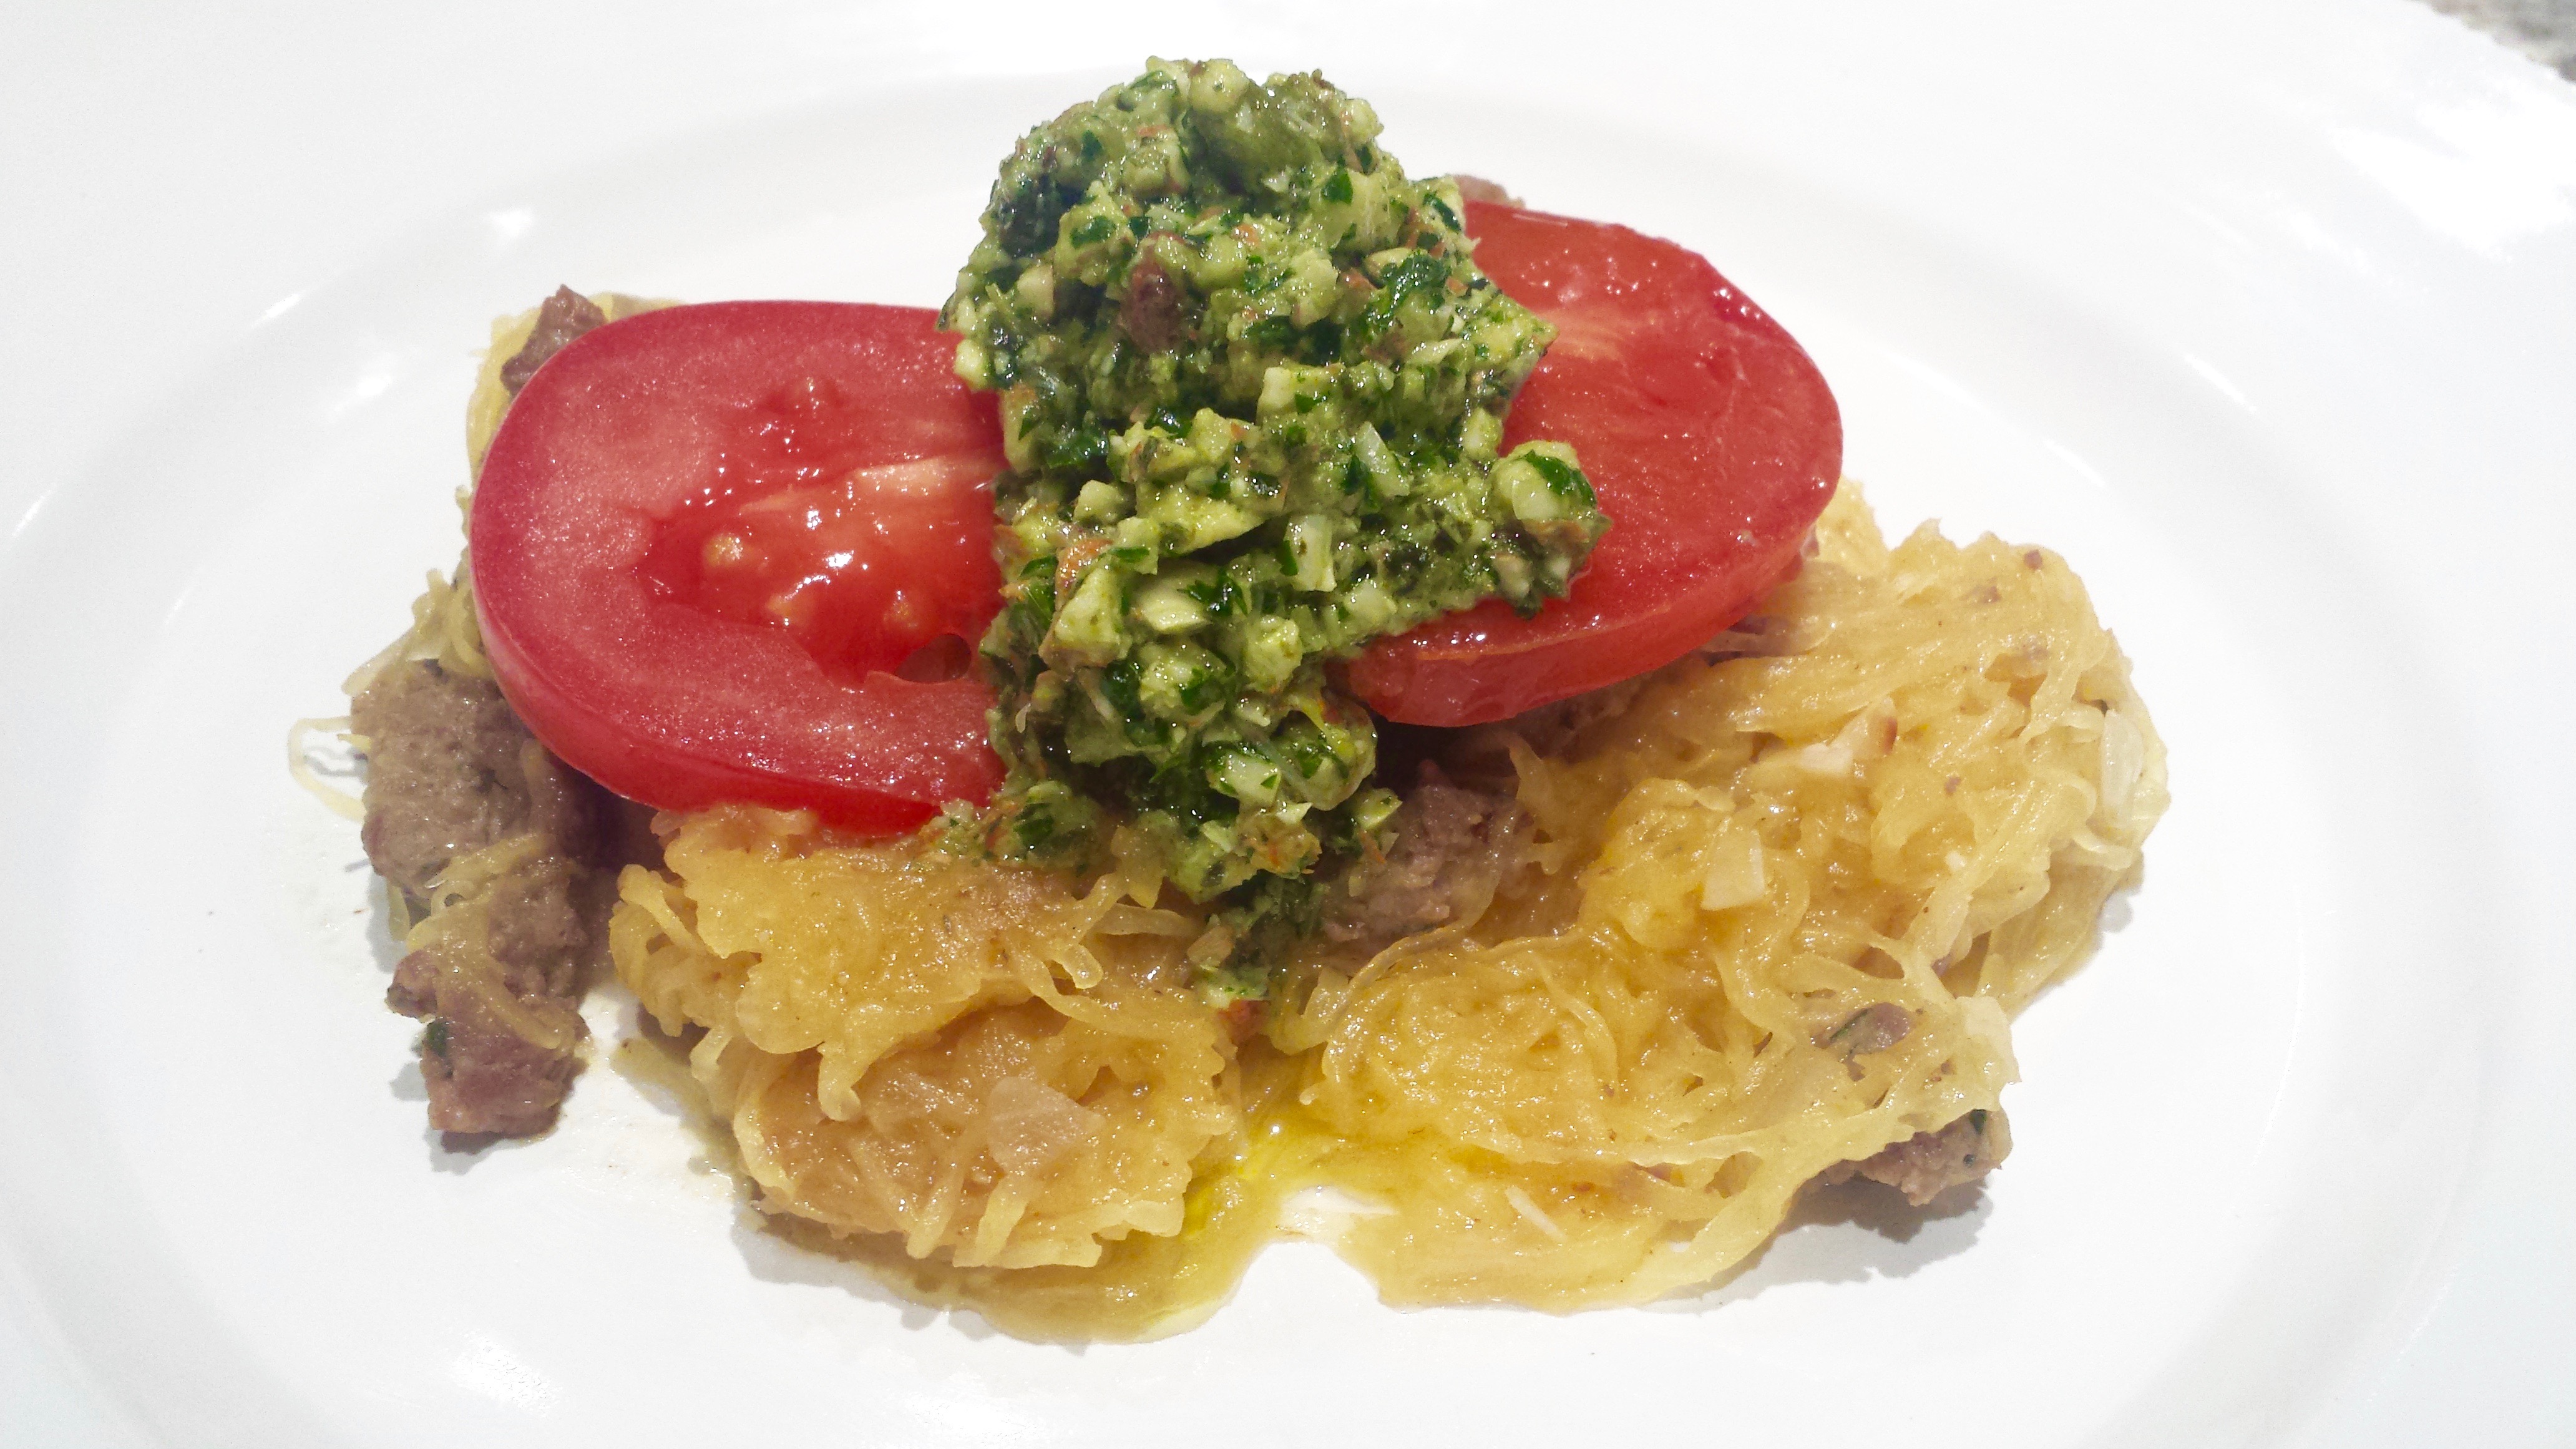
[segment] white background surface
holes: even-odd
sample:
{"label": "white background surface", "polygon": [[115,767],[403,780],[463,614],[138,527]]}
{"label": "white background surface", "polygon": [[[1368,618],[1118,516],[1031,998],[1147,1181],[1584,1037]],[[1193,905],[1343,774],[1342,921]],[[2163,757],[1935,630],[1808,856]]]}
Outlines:
{"label": "white background surface", "polygon": [[[739,1441],[758,1428],[858,1443],[1557,1441],[1610,1429],[2018,1444],[2560,1444],[2576,1436],[2576,1177],[2564,1071],[2571,1007],[2568,564],[2576,523],[2576,88],[2411,5],[1912,6],[1584,14],[1416,6],[1275,14],[1210,5],[1074,34],[1037,20],[779,4],[693,18],[675,8],[14,12],[0,27],[0,760],[0,1443],[244,1445]],[[1975,1207],[1891,1237],[1848,1222],[1803,1225],[1706,1300],[1625,1314],[1389,1313],[1320,1251],[1275,1251],[1205,1329],[1143,1349],[1040,1350],[916,1311],[750,1230],[657,1094],[601,1061],[554,1138],[469,1159],[437,1153],[398,1072],[412,1028],[389,1014],[353,836],[285,783],[279,738],[397,625],[419,572],[451,559],[460,405],[485,320],[562,282],[667,294],[939,299],[995,161],[1017,130],[1133,68],[1146,50],[1324,70],[1377,103],[1410,169],[1497,175],[1549,208],[1622,220],[1697,245],[1808,342],[1844,402],[1851,466],[1893,528],[1925,515],[2058,547],[2091,581],[2173,748],[2177,803],[2103,957],[2024,1019],[2014,1162]]]}

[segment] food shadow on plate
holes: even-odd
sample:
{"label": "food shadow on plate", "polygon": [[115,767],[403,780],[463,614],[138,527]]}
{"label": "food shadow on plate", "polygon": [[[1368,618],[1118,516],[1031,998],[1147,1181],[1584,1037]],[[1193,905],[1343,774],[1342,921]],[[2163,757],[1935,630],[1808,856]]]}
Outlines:
{"label": "food shadow on plate", "polygon": [[1923,1207],[1912,1206],[1895,1190],[1858,1177],[1841,1183],[1806,1187],[1772,1237],[1752,1255],[1700,1288],[1681,1291],[1647,1306],[1649,1311],[1689,1313],[1715,1311],[1752,1298],[1773,1287],[1797,1283],[1843,1284],[1906,1277],[1931,1264],[1971,1250],[1994,1207],[1983,1183],[1954,1186]]}
{"label": "food shadow on plate", "polygon": [[2042,986],[2014,1013],[2015,1019],[2085,973],[2111,937],[2129,927],[2135,919],[2134,900],[2146,885],[2146,861],[2142,858],[2131,866],[2117,885],[2105,899],[2086,944],[2059,974]]}
{"label": "food shadow on plate", "polygon": [[[1922,1208],[1913,1206],[1891,1188],[1858,1178],[1834,1185],[1815,1185],[1803,1190],[1773,1236],[1746,1258],[1704,1284],[1684,1288],[1631,1309],[1612,1305],[1582,1310],[1575,1314],[1632,1311],[1687,1315],[1718,1312],[1776,1287],[1798,1284],[1854,1284],[1907,1277],[1930,1264],[1970,1251],[1993,1208],[1981,1184],[1955,1186]],[[1516,1304],[1488,1302],[1440,1306],[1439,1313],[1524,1313],[1533,1311]]]}
{"label": "food shadow on plate", "polygon": [[[1993,1206],[1982,1184],[1962,1184],[1919,1209],[1882,1184],[1857,1179],[1803,1191],[1775,1236],[1751,1257],[1711,1282],[1647,1305],[1649,1312],[1706,1312],[1756,1296],[1772,1286],[1799,1282],[1850,1283],[1901,1277],[1972,1248]],[[830,1288],[898,1310],[902,1327],[919,1332],[941,1322],[972,1341],[1004,1336],[973,1309],[920,1302],[890,1286],[864,1246],[799,1219],[759,1212],[730,1133],[718,1124],[688,1066],[688,1040],[664,1035],[647,1014],[632,1010],[623,1039],[606,1060],[649,1102],[694,1136],[700,1149],[691,1169],[720,1174],[733,1184],[736,1211],[732,1239],[751,1275],[765,1282]],[[1525,1311],[1509,1305],[1460,1305],[1467,1311]],[[1078,1340],[1049,1343],[1079,1354],[1088,1346]]]}
{"label": "food shadow on plate", "polygon": [[517,1150],[541,1141],[543,1137],[511,1137],[498,1134],[477,1134],[446,1132],[435,1129],[424,1129],[423,1136],[430,1155],[432,1170],[452,1175],[462,1175],[503,1152]]}
{"label": "food shadow on plate", "polygon": [[345,869],[349,874],[363,878],[367,895],[366,934],[370,959],[389,984],[397,965],[407,953],[407,945],[394,928],[387,883],[375,873],[369,860],[362,854],[349,862]]}
{"label": "food shadow on plate", "polygon": [[978,1313],[918,1302],[887,1285],[852,1242],[834,1238],[828,1230],[796,1218],[762,1213],[753,1203],[753,1190],[731,1133],[718,1122],[688,1064],[692,1038],[665,1035],[649,1014],[637,1006],[627,1009],[621,1038],[605,1056],[606,1063],[635,1089],[638,1095],[691,1135],[700,1148],[689,1169],[722,1177],[732,1185],[736,1213],[730,1236],[750,1273],[764,1282],[836,1289],[857,1299],[893,1306],[906,1330],[926,1330],[944,1317],[965,1337],[979,1341],[1001,1336]]}

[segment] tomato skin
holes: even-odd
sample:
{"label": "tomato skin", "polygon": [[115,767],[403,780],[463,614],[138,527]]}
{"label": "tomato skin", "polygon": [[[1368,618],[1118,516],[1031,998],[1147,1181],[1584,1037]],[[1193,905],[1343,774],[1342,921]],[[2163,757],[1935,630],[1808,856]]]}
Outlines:
{"label": "tomato skin", "polygon": [[[1002,777],[985,735],[989,692],[972,677],[918,683],[872,667],[829,668],[785,628],[729,617],[672,585],[655,545],[693,526],[687,510],[723,505],[727,490],[764,490],[792,463],[787,486],[821,487],[852,470],[937,460],[938,468],[909,470],[946,489],[938,548],[892,549],[898,573],[912,554],[922,584],[952,601],[933,626],[978,631],[999,603],[990,554],[991,478],[1004,469],[994,403],[953,378],[953,345],[926,309],[814,302],[739,302],[664,309],[608,324],[574,341],[529,379],[493,441],[473,501],[469,547],[485,644],[503,692],[539,739],[568,763],[620,795],[668,810],[732,802],[814,809],[842,828],[888,832],[915,826],[952,798],[982,803]],[[960,580],[956,530],[971,521],[984,543],[978,577]],[[782,451],[773,437],[783,419],[800,432]]]}
{"label": "tomato skin", "polygon": [[1558,326],[1559,338],[1512,404],[1503,446],[1545,437],[1572,443],[1612,525],[1566,596],[1525,620],[1495,601],[1375,643],[1348,667],[1349,685],[1381,715],[1411,724],[1462,725],[1491,721],[1634,676],[1676,659],[1740,618],[1798,566],[1801,545],[1841,474],[1840,412],[1820,372],[1791,336],[1694,252],[1623,227],[1472,201],[1465,216],[1479,265],[1506,293]]}
{"label": "tomato skin", "polygon": [[[670,810],[737,802],[815,809],[837,826],[881,832],[911,828],[952,798],[982,803],[1003,775],[985,737],[990,694],[972,677],[920,683],[884,672],[884,649],[834,665],[807,646],[853,637],[847,618],[798,633],[750,620],[743,597],[690,598],[686,557],[707,528],[687,511],[742,480],[749,418],[777,421],[782,393],[821,391],[824,413],[806,421],[821,442],[787,485],[817,496],[850,471],[929,462],[935,487],[962,490],[925,506],[923,547],[907,550],[931,626],[973,636],[999,603],[988,552],[977,576],[955,530],[990,523],[989,479],[1004,469],[993,399],[956,382],[932,311],[842,303],[740,302],[667,309],[604,326],[569,345],[528,381],[494,441],[473,504],[472,559],[485,642],[503,690],[537,736],[566,761],[621,795]],[[1479,264],[1504,290],[1559,326],[1559,341],[1515,401],[1504,444],[1549,437],[1573,443],[1614,525],[1567,597],[1528,620],[1493,602],[1374,644],[1349,666],[1348,683],[1373,708],[1399,722],[1453,726],[1499,719],[1659,667],[1734,622],[1798,566],[1798,548],[1840,476],[1841,430],[1833,395],[1796,341],[1693,252],[1622,228],[1488,203],[1468,204]]]}

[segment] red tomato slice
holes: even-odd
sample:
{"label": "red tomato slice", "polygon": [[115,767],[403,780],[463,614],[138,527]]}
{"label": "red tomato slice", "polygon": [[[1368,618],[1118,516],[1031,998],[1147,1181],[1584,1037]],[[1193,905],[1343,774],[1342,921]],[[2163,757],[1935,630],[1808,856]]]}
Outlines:
{"label": "red tomato slice", "polygon": [[1393,720],[1454,726],[1495,720],[1633,676],[1672,661],[1737,620],[1797,567],[1800,546],[1840,477],[1839,411],[1822,375],[1791,336],[1694,252],[1625,228],[1486,203],[1470,203],[1466,220],[1480,265],[1504,291],[1556,325],[1560,335],[1514,403],[1504,444],[1551,437],[1574,445],[1612,526],[1567,595],[1526,620],[1494,601],[1374,644],[1349,666],[1349,683],[1368,704]]}
{"label": "red tomato slice", "polygon": [[911,828],[951,799],[984,801],[1003,773],[986,740],[987,690],[964,672],[966,649],[999,607],[990,480],[1005,468],[993,399],[970,391],[951,374],[954,347],[929,310],[831,303],[751,301],[665,309],[603,326],[568,345],[529,380],[491,446],[473,504],[470,553],[485,642],[502,689],[535,735],[566,761],[617,793],[661,808],[692,809],[729,801],[815,809],[837,825],[874,831]]}

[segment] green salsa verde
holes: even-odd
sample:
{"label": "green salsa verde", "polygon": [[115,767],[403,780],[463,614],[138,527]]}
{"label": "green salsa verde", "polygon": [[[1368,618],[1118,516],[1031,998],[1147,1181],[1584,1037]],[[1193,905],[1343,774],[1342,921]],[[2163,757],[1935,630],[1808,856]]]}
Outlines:
{"label": "green salsa verde", "polygon": [[955,827],[1006,858],[1067,863],[1098,858],[1118,825],[1121,850],[1149,848],[1168,879],[1199,901],[1228,894],[1245,928],[1294,915],[1317,866],[1382,840],[1396,797],[1373,786],[1375,727],[1326,670],[1373,640],[1498,595],[1526,613],[1561,593],[1607,524],[1570,446],[1534,441],[1500,454],[1505,410],[1553,337],[1552,328],[1499,291],[1474,264],[1452,181],[1414,181],[1381,149],[1372,108],[1311,74],[1255,83],[1233,64],[1153,61],[1145,73],[1029,132],[1004,164],[942,323],[960,336],[955,368],[971,386],[999,391],[1009,471],[995,485],[1005,602],[979,649],[998,699],[991,739],[1011,772],[992,809]]}

